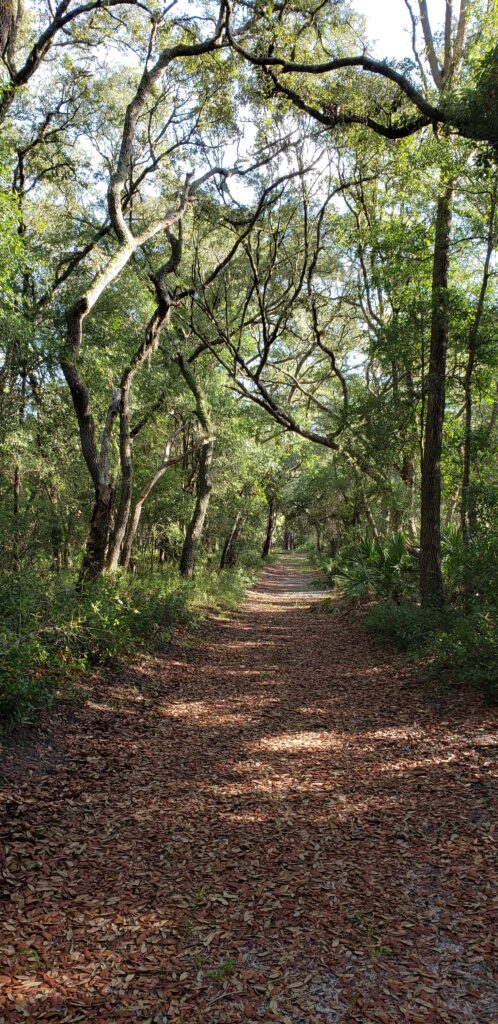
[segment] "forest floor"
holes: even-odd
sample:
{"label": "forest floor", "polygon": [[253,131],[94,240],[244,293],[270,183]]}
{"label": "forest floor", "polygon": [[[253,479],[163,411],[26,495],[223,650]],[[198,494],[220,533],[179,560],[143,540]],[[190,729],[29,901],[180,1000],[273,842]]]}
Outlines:
{"label": "forest floor", "polygon": [[145,659],[105,685],[95,682],[83,707],[58,712],[31,741],[6,751],[3,766],[8,802],[1,833],[8,843],[4,877],[7,887],[0,929],[3,958],[0,1020],[150,1024],[243,1024],[403,1024],[487,1024],[498,1017],[498,1001],[492,978],[492,946],[497,906],[493,878],[493,760],[497,747],[492,711],[470,694],[423,689],[395,653],[370,641],[353,614],[310,612],[321,596],[301,557],[292,555],[267,569],[238,613],[205,622],[197,638],[181,637],[161,655]]}

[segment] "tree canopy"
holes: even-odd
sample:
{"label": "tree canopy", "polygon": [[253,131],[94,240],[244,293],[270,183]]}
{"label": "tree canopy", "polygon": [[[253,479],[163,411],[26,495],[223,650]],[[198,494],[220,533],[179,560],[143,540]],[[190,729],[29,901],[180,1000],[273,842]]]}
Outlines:
{"label": "tree canopy", "polygon": [[3,587],[30,588],[32,575],[83,594],[93,581],[118,590],[125,575],[196,574],[251,563],[274,544],[313,545],[335,575],[337,556],[365,564],[365,543],[381,546],[400,538],[403,581],[382,595],[440,608],[447,602],[474,609],[493,589],[488,573],[496,538],[496,384],[498,71],[496,5],[475,0],[447,1],[444,25],[431,24],[426,2],[405,3],[411,26],[411,56],[380,60],[370,45],[365,21],[349,0],[312,4],[298,0],[167,5],[145,0],[65,0],[55,3],[5,0],[0,4],[2,141],[0,151],[1,429],[1,515]]}

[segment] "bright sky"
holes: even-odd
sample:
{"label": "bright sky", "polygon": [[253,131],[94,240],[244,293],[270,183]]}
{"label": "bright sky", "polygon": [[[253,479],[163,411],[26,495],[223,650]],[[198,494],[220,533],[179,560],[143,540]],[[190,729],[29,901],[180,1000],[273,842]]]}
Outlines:
{"label": "bright sky", "polygon": [[[411,44],[411,21],[404,0],[355,0],[354,5],[358,11],[366,16],[370,38],[376,42],[374,50],[376,56],[380,58],[387,57],[395,57],[400,58],[412,55]],[[440,28],[444,17],[444,0],[429,0],[429,13],[434,32]],[[418,4],[413,0],[413,12],[418,13]]]}

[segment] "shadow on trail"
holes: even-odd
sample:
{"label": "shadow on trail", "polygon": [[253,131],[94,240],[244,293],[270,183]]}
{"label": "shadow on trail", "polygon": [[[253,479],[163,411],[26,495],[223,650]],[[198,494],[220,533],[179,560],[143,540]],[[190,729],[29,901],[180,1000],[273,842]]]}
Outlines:
{"label": "shadow on trail", "polygon": [[311,614],[308,609],[322,595],[311,588],[318,574],[304,572],[296,556],[267,569],[242,609],[228,620],[209,624],[200,649],[176,649],[143,672],[138,689],[126,685],[90,703],[64,734],[65,758],[48,774],[29,777],[22,791],[22,810],[8,849],[13,888],[8,920],[13,924],[18,970],[24,968],[18,948],[36,947],[44,968],[18,974],[18,1005],[8,1003],[6,1021],[37,1020],[203,1024],[250,1021],[302,1024],[404,1020],[488,1024],[495,1008],[490,970],[492,867],[491,714],[464,695],[435,700],[415,684],[399,661],[373,645],[349,616]]}

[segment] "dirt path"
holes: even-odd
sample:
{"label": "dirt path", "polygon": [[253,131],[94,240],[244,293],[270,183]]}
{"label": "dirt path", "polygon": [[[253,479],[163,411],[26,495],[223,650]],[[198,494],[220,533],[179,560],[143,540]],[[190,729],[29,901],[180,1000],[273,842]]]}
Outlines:
{"label": "dirt path", "polygon": [[204,627],[202,645],[178,647],[89,702],[29,752],[7,755],[6,779],[17,782],[1,832],[8,841],[5,877],[8,888],[2,932],[5,982],[3,1020],[153,1024],[219,1024],[249,1022],[272,1024],[381,1024],[385,1022],[483,1024],[496,1020],[498,1004],[491,977],[493,916],[492,771],[496,742],[491,711],[463,695],[438,698],[416,686],[391,653],[375,647],[347,615],[311,614],[308,607],[318,598],[298,558],[268,569],[239,613]]}

